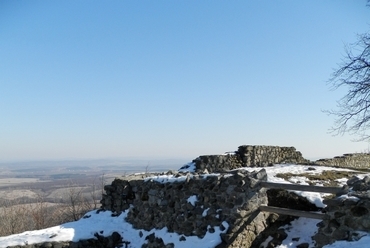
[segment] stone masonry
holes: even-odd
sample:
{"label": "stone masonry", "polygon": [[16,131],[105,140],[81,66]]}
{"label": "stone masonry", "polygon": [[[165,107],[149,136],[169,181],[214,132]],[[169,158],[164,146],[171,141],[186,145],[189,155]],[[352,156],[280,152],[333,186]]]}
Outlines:
{"label": "stone masonry", "polygon": [[344,167],[355,168],[369,168],[370,166],[370,154],[368,153],[354,153],[350,154],[344,154],[343,156],[339,156],[329,159],[321,159],[316,161],[315,164],[319,165],[328,166]]}
{"label": "stone masonry", "polygon": [[261,167],[270,166],[274,164],[288,163],[293,164],[310,164],[310,161],[302,157],[302,154],[293,147],[265,146],[258,146],[244,145],[238,147],[238,150],[234,153],[230,153],[223,155],[210,155],[200,156],[193,160],[197,172],[204,172],[206,169],[209,173],[214,172],[225,171],[239,168],[244,167]]}
{"label": "stone masonry", "polygon": [[347,183],[350,190],[348,194],[331,199],[324,200],[324,203],[328,206],[323,210],[326,214],[325,219],[319,223],[319,232],[314,237],[318,247],[321,247],[325,245],[330,244],[338,240],[344,240],[351,241],[360,239],[362,235],[361,231],[366,232],[370,232],[370,178],[366,177],[361,180],[356,177],[352,177]]}
{"label": "stone masonry", "polygon": [[135,228],[149,230],[155,228],[160,229],[167,227],[169,232],[175,232],[183,235],[183,241],[188,236],[197,236],[201,238],[208,232],[212,232],[216,226],[227,231],[221,235],[222,243],[216,247],[249,247],[257,235],[265,229],[268,213],[262,213],[258,209],[261,204],[267,204],[266,190],[260,188],[258,184],[268,178],[264,169],[258,172],[236,171],[228,173],[214,174],[207,174],[187,173],[172,175],[174,180],[170,182],[163,180],[161,175],[145,178],[141,175],[124,177],[115,179],[112,184],[105,187],[106,193],[103,197],[102,202],[103,209],[119,213],[123,211],[129,211],[126,221],[132,224]]}
{"label": "stone masonry", "polygon": [[[236,152],[223,155],[200,156],[192,161],[196,172],[174,172],[132,175],[114,179],[111,185],[106,185],[102,201],[102,211],[107,210],[111,211],[117,216],[124,211],[128,211],[126,221],[132,224],[134,228],[147,230],[167,228],[169,232],[175,232],[181,235],[180,241],[186,241],[186,237],[193,236],[204,237],[207,232],[214,232],[217,227],[222,231],[221,242],[216,248],[256,247],[255,239],[262,236],[263,232],[269,224],[270,214],[259,211],[259,206],[273,204],[273,200],[268,204],[266,189],[260,187],[260,182],[267,180],[267,175],[265,170],[250,172],[243,170],[233,170],[243,167],[262,167],[280,163],[303,164],[313,164],[308,160],[303,158],[301,153],[293,147],[263,146],[242,145]],[[370,177],[361,179],[354,177],[348,181],[349,194],[323,201],[328,206],[324,209],[325,217],[319,224],[319,231],[314,237],[318,248],[338,240],[355,240],[361,238],[361,231],[370,232]],[[104,237],[98,234],[92,239],[75,242],[47,243],[23,246],[29,248],[49,247],[54,248],[104,247],[113,248],[120,244],[125,244],[125,237],[115,232],[109,237]],[[318,165],[363,168],[369,168],[370,154],[349,154],[331,159],[322,159],[313,163]],[[146,237],[148,241],[146,248],[152,248],[173,247],[173,244],[164,244],[162,239],[152,233]],[[275,193],[269,191],[270,197]],[[281,207],[281,202],[275,206]]]}

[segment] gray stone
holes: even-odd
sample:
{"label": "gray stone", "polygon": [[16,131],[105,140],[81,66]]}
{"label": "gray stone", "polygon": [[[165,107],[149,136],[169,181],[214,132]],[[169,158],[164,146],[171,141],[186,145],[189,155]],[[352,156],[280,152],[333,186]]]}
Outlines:
{"label": "gray stone", "polygon": [[369,168],[370,154],[368,153],[354,153],[350,154],[344,154],[343,156],[339,156],[332,158],[326,159],[322,159],[315,161],[315,164],[319,165],[328,166],[345,167],[360,168]]}

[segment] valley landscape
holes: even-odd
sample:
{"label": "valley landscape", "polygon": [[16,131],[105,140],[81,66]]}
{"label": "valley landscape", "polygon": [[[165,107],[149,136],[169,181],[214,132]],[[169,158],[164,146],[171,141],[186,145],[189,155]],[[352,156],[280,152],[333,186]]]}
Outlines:
{"label": "valley landscape", "polygon": [[[152,162],[145,160],[87,160],[71,161],[43,161],[0,163],[0,219],[2,223],[0,230],[0,236],[7,235],[24,231],[43,228],[60,224],[69,221],[77,220],[88,211],[100,207],[100,202],[103,192],[104,185],[110,184],[116,177],[139,172],[151,172],[167,170],[180,167],[183,164],[181,160],[160,160]],[[9,222],[9,226],[4,224]]]}
{"label": "valley landscape", "polygon": [[6,163],[0,163],[0,196],[1,200],[15,200],[21,198],[30,200],[35,199],[36,195],[41,194],[51,202],[58,202],[63,192],[70,187],[84,187],[86,192],[92,192],[94,185],[96,190],[101,189],[101,185],[109,183],[116,177],[137,172],[152,172],[161,171],[178,168],[185,162],[181,160],[168,160],[151,162],[143,160],[87,160],[85,161],[42,161],[28,162]]}

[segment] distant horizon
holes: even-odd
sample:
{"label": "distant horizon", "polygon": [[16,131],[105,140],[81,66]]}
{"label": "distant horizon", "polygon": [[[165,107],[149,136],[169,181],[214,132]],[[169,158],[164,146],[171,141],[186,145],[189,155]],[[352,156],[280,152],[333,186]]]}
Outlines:
{"label": "distant horizon", "polygon": [[[106,162],[110,163],[114,162],[119,163],[127,163],[127,165],[130,165],[130,162],[138,164],[147,165],[159,165],[162,163],[166,164],[179,162],[183,161],[187,162],[186,158],[131,158],[126,158],[80,158],[72,159],[74,158],[68,159],[44,159],[22,160],[7,160],[9,161],[0,160],[0,164],[4,164],[8,163],[15,164],[40,163],[55,163],[59,164],[76,163],[82,162],[80,163],[106,163]],[[110,164],[113,165],[115,164]]]}
{"label": "distant horizon", "polygon": [[[53,163],[84,162],[84,163],[89,162],[103,162],[101,163],[108,162],[129,163],[131,162],[156,166],[163,164],[167,164],[179,162],[187,163],[200,156],[207,155],[222,155],[228,152],[236,152],[234,151],[225,151],[224,153],[202,154],[191,158],[178,156],[166,157],[136,157],[132,156],[124,157],[113,157],[91,158],[57,158],[51,159],[47,158],[33,159],[26,159],[0,160],[0,164],[11,163],[19,164],[22,163]],[[307,157],[303,152],[297,149],[297,151],[301,152],[303,157],[311,161],[316,161],[320,159],[332,158],[338,156],[342,156],[346,154],[363,153],[369,153],[369,151],[347,152],[326,156]]]}

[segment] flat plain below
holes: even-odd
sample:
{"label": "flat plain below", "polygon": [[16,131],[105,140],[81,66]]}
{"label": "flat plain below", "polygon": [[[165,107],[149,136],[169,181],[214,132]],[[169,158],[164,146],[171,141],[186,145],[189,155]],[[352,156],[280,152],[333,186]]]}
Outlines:
{"label": "flat plain below", "polygon": [[101,198],[103,185],[109,184],[117,177],[138,172],[142,172],[146,171],[153,172],[163,171],[180,168],[186,161],[180,160],[168,160],[151,162],[146,160],[131,160],[127,161],[117,160],[84,160],[82,161],[40,161],[7,163],[0,163],[0,208],[2,202],[10,200],[22,199],[22,203],[27,202],[35,202],[38,198],[42,197],[44,201],[51,203],[59,203],[63,197],[72,189],[78,189],[88,197],[93,192]]}

